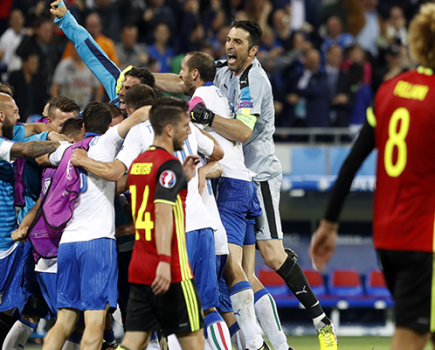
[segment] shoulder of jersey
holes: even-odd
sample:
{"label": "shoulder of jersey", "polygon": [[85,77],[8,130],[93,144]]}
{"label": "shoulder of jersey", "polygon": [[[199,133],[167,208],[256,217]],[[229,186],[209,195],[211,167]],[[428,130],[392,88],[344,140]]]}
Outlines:
{"label": "shoulder of jersey", "polygon": [[218,69],[226,67],[228,67],[228,61],[226,60],[219,60],[215,62],[216,64],[216,68]]}

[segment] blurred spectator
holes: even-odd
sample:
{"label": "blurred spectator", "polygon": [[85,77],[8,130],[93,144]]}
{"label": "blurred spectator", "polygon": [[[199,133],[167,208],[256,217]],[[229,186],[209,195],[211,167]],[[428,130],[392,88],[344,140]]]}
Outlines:
{"label": "blurred spectator", "polygon": [[222,27],[221,27],[217,35],[211,38],[210,37],[209,43],[213,46],[214,52],[213,58],[217,59],[224,59],[226,58],[226,54],[225,45],[227,39],[227,35],[230,29],[229,26],[224,26]]}
{"label": "blurred spectator", "polygon": [[[221,0],[210,0],[209,5],[204,12],[201,17],[204,30],[208,38],[215,34],[219,29],[219,28],[225,24],[225,13],[222,9],[222,5]],[[214,22],[219,12],[221,13],[221,16],[217,25],[218,26],[214,26],[213,22]]]}
{"label": "blurred spectator", "polygon": [[199,22],[195,22],[191,29],[191,31],[188,36],[184,37],[184,40],[182,40],[180,51],[184,53],[195,51],[199,51],[201,47],[205,44],[205,39],[204,41],[205,35],[203,25],[198,21]]}
{"label": "blurred spectator", "polygon": [[296,123],[302,125],[309,127],[325,127],[329,126],[329,116],[327,111],[329,110],[329,98],[327,78],[326,73],[319,70],[320,64],[320,55],[318,50],[314,49],[309,49],[304,56],[304,69],[302,73],[295,70],[291,73],[287,80],[289,84],[287,91],[287,101],[293,108],[293,113]]}
{"label": "blurred spectator", "polygon": [[155,43],[149,47],[148,53],[150,57],[154,58],[157,62],[159,67],[158,71],[161,73],[166,73],[171,71],[172,60],[175,55],[173,50],[168,46],[168,42],[171,34],[169,26],[163,22],[158,24],[154,31]]}
{"label": "blurred spectator", "polygon": [[363,66],[355,62],[349,69],[349,79],[352,89],[355,94],[355,103],[351,114],[349,126],[351,133],[357,134],[361,128],[363,124],[366,119],[366,112],[367,108],[371,106],[373,98],[372,92],[370,86],[363,83],[364,71]]}
{"label": "blurred spectator", "polygon": [[412,63],[407,48],[403,46],[394,45],[387,49],[384,55],[385,61],[384,65],[378,65],[374,74],[373,81],[373,91],[376,92],[379,87],[383,82],[392,78],[403,72],[407,71],[412,67]]}
{"label": "blurred spectator", "polygon": [[3,0],[2,2],[2,6],[0,6],[0,34],[1,36],[8,27],[8,20],[13,0]]}
{"label": "blurred spectator", "polygon": [[345,59],[340,68],[345,71],[349,71],[348,70],[352,64],[357,63],[362,65],[364,69],[364,84],[371,84],[372,80],[372,67],[370,63],[366,59],[366,55],[363,49],[357,44],[356,44],[349,47],[345,52]]}
{"label": "blurred spectator", "polygon": [[[102,34],[102,24],[99,15],[95,13],[91,13],[86,17],[85,24],[85,28],[100,47],[107,55],[111,61],[113,61],[119,68],[119,61],[115,47],[115,45],[113,41]],[[63,59],[70,57],[72,54],[73,44],[69,41],[65,48],[62,58]]]}
{"label": "blurred spectator", "polygon": [[364,50],[369,52],[373,57],[376,57],[378,53],[377,48],[377,42],[380,35],[381,31],[382,20],[377,11],[376,8],[378,4],[378,0],[359,0],[364,8],[365,20],[365,26],[358,35],[356,39],[358,43]]}
{"label": "blurred spectator", "polygon": [[331,4],[325,6],[321,9],[320,14],[320,21],[322,24],[326,23],[329,18],[334,16],[340,18],[341,22],[343,26],[343,31],[347,32],[356,37],[365,25],[365,17],[362,5],[360,4],[360,0],[338,0]]}
{"label": "blurred spectator", "polygon": [[129,10],[129,1],[118,1],[112,2],[109,0],[95,0],[95,7],[93,8],[93,12],[97,13],[100,18],[102,26],[102,34],[111,39],[112,41],[117,42],[120,38],[120,34],[122,30],[122,17],[128,16]]}
{"label": "blurred spectator", "polygon": [[140,67],[145,66],[148,62],[148,58],[147,48],[145,44],[137,42],[138,34],[138,28],[134,25],[128,24],[124,26],[121,36],[121,41],[116,44],[116,49],[120,64],[121,71],[129,65]]}
{"label": "blurred spectator", "polygon": [[19,9],[22,13],[24,17],[25,21],[25,27],[31,27],[35,22],[38,18],[45,17],[50,17],[49,6],[49,2],[42,0],[14,0],[12,5],[12,9]]}
{"label": "blurred spectator", "polygon": [[390,16],[387,20],[386,34],[388,43],[391,45],[395,44],[400,45],[407,45],[407,37],[406,20],[404,16],[403,11],[399,6],[393,6],[390,11]]}
{"label": "blurred spectator", "polygon": [[292,47],[290,40],[291,29],[290,28],[290,13],[283,9],[278,9],[272,13],[272,21],[276,39],[280,41],[282,46],[287,50]]}
{"label": "blurred spectator", "polygon": [[33,28],[33,34],[30,36],[25,34],[20,44],[15,51],[18,56],[27,56],[30,51],[36,53],[39,57],[39,73],[43,74],[45,80],[50,81],[56,66],[60,59],[60,54],[58,48],[58,43],[54,37],[54,24],[50,17],[40,17],[35,22]]}
{"label": "blurred spectator", "polygon": [[24,18],[21,11],[19,9],[15,9],[10,12],[9,19],[9,27],[3,34],[0,38],[0,72],[4,72],[2,76],[2,80],[5,81],[7,80],[7,75],[5,72],[8,71],[17,70],[21,68],[21,59],[17,56],[15,54],[16,49],[20,43],[25,33],[24,24]]}
{"label": "blurred spectator", "polygon": [[328,17],[326,32],[327,30],[327,35],[323,41],[320,49],[323,57],[327,51],[332,45],[336,45],[340,46],[343,50],[352,45],[355,41],[354,37],[349,33],[342,33],[342,25],[341,21],[339,17],[334,16],[329,18]]}
{"label": "blurred spectator", "polygon": [[[170,29],[174,32],[178,29],[177,25],[177,19],[174,14],[171,8],[165,5],[165,0],[147,0],[147,8],[143,14],[142,18],[138,21],[137,25],[139,30],[140,41],[144,40],[148,44],[152,44],[154,40],[153,34],[155,30],[159,23],[165,22],[170,25]],[[182,17],[182,13],[177,13],[177,17]]]}
{"label": "blurred spectator", "polygon": [[38,73],[39,59],[39,55],[35,52],[28,51],[28,53],[22,56],[22,66],[21,70],[15,71],[10,74],[9,80],[9,84],[14,87],[14,98],[19,109],[20,113],[20,121],[24,123],[31,114],[41,114],[48,99],[46,81],[42,75]]}
{"label": "blurred spectator", "polygon": [[61,60],[56,68],[51,86],[50,93],[52,98],[59,96],[66,96],[72,99],[79,105],[82,111],[86,105],[93,100],[100,102],[102,101],[102,93],[99,88],[99,84],[97,79],[93,73],[89,69],[82,60],[75,49],[73,48],[72,56],[68,58]]}
{"label": "blurred spectator", "polygon": [[340,65],[342,58],[342,50],[340,46],[331,46],[326,54],[325,72],[327,76],[330,105],[330,109],[329,116],[331,124],[338,127],[348,127],[350,115],[354,102],[354,95],[351,90],[351,85],[349,81],[348,73],[340,69]]}
{"label": "blurred spectator", "polygon": [[265,70],[268,71],[270,67],[274,65],[275,58],[282,54],[284,50],[280,42],[276,40],[272,29],[268,26],[264,29],[261,44],[257,53],[257,57]]}

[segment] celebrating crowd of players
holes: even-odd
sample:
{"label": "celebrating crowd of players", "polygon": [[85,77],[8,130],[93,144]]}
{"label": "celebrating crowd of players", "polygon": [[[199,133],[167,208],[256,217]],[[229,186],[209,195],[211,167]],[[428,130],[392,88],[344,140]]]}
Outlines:
{"label": "celebrating crowd of players", "polygon": [[[180,74],[153,74],[144,68],[129,67],[122,72],[107,57],[84,28],[80,27],[61,0],[50,5],[55,21],[75,46],[82,59],[104,86],[113,104],[89,103],[81,114],[76,103],[65,96],[52,100],[42,123],[17,125],[18,113],[11,89],[0,86],[0,186],[0,337],[3,349],[22,349],[40,317],[56,317],[56,322],[44,339],[43,349],[99,349],[103,346],[127,350],[160,348],[157,333],[168,336],[174,333],[183,349],[269,349],[261,334],[260,326],[275,350],[290,349],[278,317],[274,300],[255,275],[255,245],[260,251],[266,264],[280,275],[310,315],[318,333],[321,350],[338,349],[334,328],[311,289],[293,252],[282,245],[283,236],[278,208],[282,173],[273,145],[274,119],[273,98],[269,81],[256,57],[262,33],[258,24],[252,21],[235,21],[228,34],[226,46],[227,60],[215,63],[206,53],[190,52],[182,61]],[[352,175],[374,146],[385,146],[385,153],[379,158],[387,173],[377,173],[383,189],[388,179],[406,175],[408,153],[416,152],[425,164],[431,161],[423,157],[432,145],[419,136],[428,131],[430,121],[422,121],[421,130],[409,127],[413,107],[430,95],[431,61],[425,59],[418,59],[426,67],[394,80],[394,105],[384,104],[388,99],[376,100],[375,113],[371,112],[351,155],[340,176],[326,218],[316,236],[312,249],[313,259],[324,263],[323,249],[330,253],[339,211]],[[428,303],[432,284],[424,285],[429,295],[418,309],[400,296],[410,292],[400,278],[393,276],[394,262],[403,259],[389,252],[400,250],[385,234],[387,224],[375,221],[375,241],[387,274],[387,281],[399,307],[394,349],[420,349],[411,345],[425,338],[417,336],[433,328],[432,306]],[[412,257],[416,269],[433,260],[433,247],[422,238],[419,244],[402,241],[414,250],[431,254]],[[125,335],[123,343],[117,347],[111,328],[111,315],[119,304]],[[426,6],[413,24],[414,32],[434,18],[434,7]],[[405,215],[391,214],[388,225],[396,224],[393,234],[408,227],[396,219]],[[191,96],[190,103],[162,95],[162,91]],[[387,208],[394,214],[395,201],[381,205],[378,198],[376,213]],[[406,143],[406,141],[418,140],[421,151]],[[23,206],[17,219],[15,205]],[[391,121],[377,117],[392,114]],[[412,100],[405,109],[402,99]],[[412,317],[403,313],[413,307]],[[405,187],[398,181],[396,192]],[[421,207],[411,212],[423,212]]]}

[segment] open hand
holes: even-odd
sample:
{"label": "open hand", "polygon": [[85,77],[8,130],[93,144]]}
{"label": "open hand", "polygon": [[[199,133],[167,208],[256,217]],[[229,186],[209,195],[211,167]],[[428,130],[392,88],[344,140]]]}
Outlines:
{"label": "open hand", "polygon": [[332,256],[335,250],[337,237],[338,228],[338,224],[323,219],[320,223],[318,228],[313,235],[309,248],[308,252],[311,259],[312,265],[315,269],[320,271],[324,270],[326,264]]}

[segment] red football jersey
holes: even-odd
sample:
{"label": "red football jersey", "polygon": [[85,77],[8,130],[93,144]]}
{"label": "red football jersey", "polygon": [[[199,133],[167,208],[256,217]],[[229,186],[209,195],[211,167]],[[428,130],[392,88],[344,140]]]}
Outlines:
{"label": "red football jersey", "polygon": [[377,186],[374,199],[374,208],[373,231],[375,248],[382,249],[434,252],[435,178],[435,77],[431,70],[420,67],[416,70],[404,73],[382,84],[375,97],[374,106],[375,123],[375,143],[378,150],[377,171]]}
{"label": "red football jersey", "polygon": [[187,180],[179,160],[164,149],[152,146],[132,163],[129,172],[129,188],[131,196],[132,211],[135,227],[135,244],[129,268],[129,282],[150,285],[154,281],[159,260],[155,240],[155,208],[154,203],[160,202],[173,205],[173,230],[171,256],[171,283],[176,283],[193,278],[187,255],[185,232],[185,201],[187,194]]}

